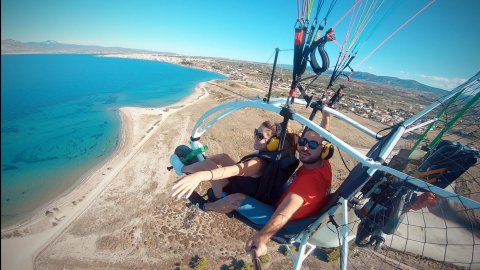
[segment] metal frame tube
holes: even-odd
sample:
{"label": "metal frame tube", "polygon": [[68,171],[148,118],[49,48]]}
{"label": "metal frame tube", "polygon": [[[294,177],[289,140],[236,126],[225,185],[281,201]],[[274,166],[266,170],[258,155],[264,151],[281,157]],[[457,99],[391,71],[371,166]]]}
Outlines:
{"label": "metal frame tube", "polygon": [[340,267],[342,270],[346,270],[347,268],[348,248],[348,241],[347,243],[348,235],[348,215],[347,200],[346,200],[342,198],[341,200],[342,204],[343,217],[342,224],[342,241],[341,252],[342,250],[341,257],[341,263]]}
{"label": "metal frame tube", "polygon": [[323,109],[324,110],[333,115],[337,118],[352,125],[354,127],[368,135],[372,137],[373,138],[377,138],[377,133],[371,130],[345,115],[331,108],[325,106]]}

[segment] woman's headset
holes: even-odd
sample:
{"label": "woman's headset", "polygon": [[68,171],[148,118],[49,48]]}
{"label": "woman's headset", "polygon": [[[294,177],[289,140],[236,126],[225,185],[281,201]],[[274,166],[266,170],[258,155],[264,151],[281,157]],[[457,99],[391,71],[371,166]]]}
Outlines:
{"label": "woman's headset", "polygon": [[268,151],[277,151],[279,147],[280,143],[280,140],[282,129],[281,125],[277,123],[275,123],[275,135],[268,139],[266,147]]}

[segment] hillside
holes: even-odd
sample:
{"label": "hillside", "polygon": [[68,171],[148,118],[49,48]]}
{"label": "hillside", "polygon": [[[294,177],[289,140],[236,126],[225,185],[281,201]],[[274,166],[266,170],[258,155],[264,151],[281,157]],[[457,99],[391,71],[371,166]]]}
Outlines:
{"label": "hillside", "polygon": [[414,80],[401,79],[396,77],[384,76],[378,76],[370,73],[364,72],[356,72],[352,75],[352,79],[357,80],[363,80],[376,83],[394,86],[399,87],[406,89],[416,90],[426,92],[430,92],[441,96],[447,93],[448,91],[442,89],[429,86],[425,85]]}
{"label": "hillside", "polygon": [[[91,54],[142,53],[158,53],[153,51],[116,47],[108,47],[89,45],[80,45],[60,43],[56,41],[49,40],[42,42],[22,42],[11,39],[1,40],[1,54],[26,53],[66,53]],[[414,80],[407,80],[394,77],[384,76],[379,76],[364,72],[355,72],[352,77],[353,80],[359,80],[397,87],[409,90],[420,91],[429,93],[433,93],[438,96],[446,95],[446,90],[441,89],[425,85]],[[292,70],[292,65],[278,65],[280,67]],[[328,71],[324,73],[329,76],[331,73]]]}
{"label": "hillside", "polygon": [[[352,76],[352,80],[358,80],[385,85],[402,88],[407,90],[420,91],[429,93],[433,93],[438,96],[444,96],[448,91],[443,89],[432,87],[421,83],[414,80],[401,79],[396,77],[384,76],[378,76],[370,73],[364,72],[355,72]],[[292,70],[293,66],[288,64],[279,64],[278,66],[285,69]],[[322,77],[326,77],[330,78],[332,71],[328,70],[322,74]],[[307,65],[307,71],[313,72],[313,70]],[[339,78],[343,79],[346,78],[342,76]]]}
{"label": "hillside", "polygon": [[41,42],[22,42],[15,40],[11,39],[1,40],[1,54],[28,53],[63,53],[94,54],[117,53],[153,53],[153,51],[135,49],[116,47],[107,47],[91,45],[80,45],[60,43],[55,41],[50,40]]}

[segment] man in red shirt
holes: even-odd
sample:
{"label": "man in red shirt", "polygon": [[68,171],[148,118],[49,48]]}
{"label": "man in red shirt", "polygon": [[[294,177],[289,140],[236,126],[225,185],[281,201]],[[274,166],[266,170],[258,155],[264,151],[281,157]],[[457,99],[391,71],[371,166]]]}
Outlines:
{"label": "man in red shirt", "polygon": [[[247,253],[251,253],[253,246],[258,257],[267,253],[267,249],[266,244],[270,239],[274,235],[290,220],[295,220],[315,215],[322,208],[323,204],[327,202],[330,191],[332,179],[332,173],[329,161],[324,159],[325,147],[327,143],[322,136],[313,131],[307,131],[298,143],[299,159],[303,164],[298,170],[296,175],[294,176],[293,181],[284,193],[279,202],[273,214],[266,225],[251,238],[246,242],[246,249]],[[329,126],[329,114],[324,111],[321,126],[328,130]]]}

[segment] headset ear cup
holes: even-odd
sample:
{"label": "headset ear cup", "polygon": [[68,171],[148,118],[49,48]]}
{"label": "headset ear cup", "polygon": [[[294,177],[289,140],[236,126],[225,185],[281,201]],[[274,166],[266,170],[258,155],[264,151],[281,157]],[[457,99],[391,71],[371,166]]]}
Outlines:
{"label": "headset ear cup", "polygon": [[326,143],[323,148],[321,155],[321,157],[323,160],[327,160],[331,158],[333,156],[334,152],[334,146],[330,143]]}
{"label": "headset ear cup", "polygon": [[277,151],[280,143],[280,140],[276,137],[272,137],[272,139],[271,137],[267,143],[267,150],[270,151]]}

